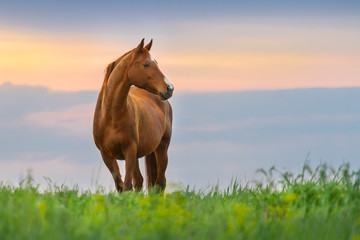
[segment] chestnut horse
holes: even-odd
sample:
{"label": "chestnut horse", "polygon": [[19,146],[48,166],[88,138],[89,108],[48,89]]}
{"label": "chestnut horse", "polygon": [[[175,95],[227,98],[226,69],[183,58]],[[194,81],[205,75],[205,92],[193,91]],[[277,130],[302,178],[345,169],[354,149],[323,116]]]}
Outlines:
{"label": "chestnut horse", "polygon": [[[140,190],[143,184],[143,178],[139,169],[138,158],[145,157],[145,162],[148,188],[158,186],[164,191],[166,184],[165,171],[167,167],[168,159],[167,151],[169,146],[172,130],[172,109],[170,103],[166,100],[171,97],[174,90],[173,86],[160,70],[156,61],[149,53],[152,45],[152,40],[144,48],[144,38],[141,43],[135,48],[108,65],[102,87],[98,97],[93,124],[93,135],[96,146],[100,151],[104,162],[111,173],[118,191],[129,190],[133,189]],[[117,160],[125,160],[125,181],[122,181]]]}

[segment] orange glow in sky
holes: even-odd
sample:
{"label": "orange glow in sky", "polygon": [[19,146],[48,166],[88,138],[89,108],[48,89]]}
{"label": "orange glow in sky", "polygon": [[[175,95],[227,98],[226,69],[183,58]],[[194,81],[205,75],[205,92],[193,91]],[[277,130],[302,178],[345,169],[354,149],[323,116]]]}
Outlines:
{"label": "orange glow in sky", "polygon": [[[224,46],[228,38],[230,44],[235,42],[231,38],[224,36],[214,51],[204,41],[198,48],[185,42],[179,48],[179,43],[163,47],[155,37],[152,53],[159,63],[160,68],[173,84],[177,90],[186,91],[222,91],[260,89],[274,89],[291,88],[360,86],[360,54],[347,52],[336,49],[338,51],[304,51],[296,48],[272,49],[270,45],[267,49],[254,50],[260,43],[256,41],[236,42],[232,51],[230,46]],[[26,32],[2,31],[0,41],[0,84],[7,82],[16,84],[43,85],[55,90],[77,91],[82,90],[97,90],[101,87],[105,67],[114,59],[137,45],[139,42],[131,42],[116,43],[110,41],[90,39],[83,36],[65,36],[60,37],[55,35],[37,34]],[[269,39],[265,42],[269,45],[274,39]]]}

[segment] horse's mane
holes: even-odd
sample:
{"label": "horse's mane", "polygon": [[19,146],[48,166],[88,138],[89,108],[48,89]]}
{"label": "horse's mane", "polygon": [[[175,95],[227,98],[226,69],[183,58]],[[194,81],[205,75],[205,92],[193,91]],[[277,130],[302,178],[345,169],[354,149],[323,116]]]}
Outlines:
{"label": "horse's mane", "polygon": [[107,86],[110,75],[119,62],[120,62],[133,50],[131,50],[120,57],[116,60],[110,63],[107,67],[105,71],[104,84],[103,82],[104,91],[103,95],[107,94],[106,93]]}

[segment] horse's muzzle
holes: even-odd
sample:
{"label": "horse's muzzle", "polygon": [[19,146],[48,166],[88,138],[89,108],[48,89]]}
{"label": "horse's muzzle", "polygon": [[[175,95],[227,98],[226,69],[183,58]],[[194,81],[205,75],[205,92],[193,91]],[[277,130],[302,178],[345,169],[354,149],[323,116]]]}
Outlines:
{"label": "horse's muzzle", "polygon": [[167,92],[165,93],[161,92],[159,93],[162,99],[162,100],[166,100],[170,98],[172,96],[174,88],[172,84],[169,84],[167,87]]}

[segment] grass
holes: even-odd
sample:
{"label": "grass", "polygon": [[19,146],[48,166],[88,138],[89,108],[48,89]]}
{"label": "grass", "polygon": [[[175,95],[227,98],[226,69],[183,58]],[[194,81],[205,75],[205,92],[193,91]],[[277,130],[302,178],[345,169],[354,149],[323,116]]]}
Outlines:
{"label": "grass", "polygon": [[[267,178],[265,182],[248,183],[242,187],[236,180],[224,191],[215,186],[207,191],[197,191],[188,188],[168,194],[126,192],[121,194],[114,192],[106,193],[101,189],[94,193],[64,186],[50,186],[49,190],[40,192],[30,176],[23,180],[18,187],[0,184],[0,239],[159,239],[337,239],[360,239],[360,171],[351,171],[348,165],[342,165],[336,170],[324,164],[313,170],[305,163],[301,174],[295,176],[289,172],[281,173],[274,168],[258,170]],[[276,172],[278,177],[274,177]]]}

